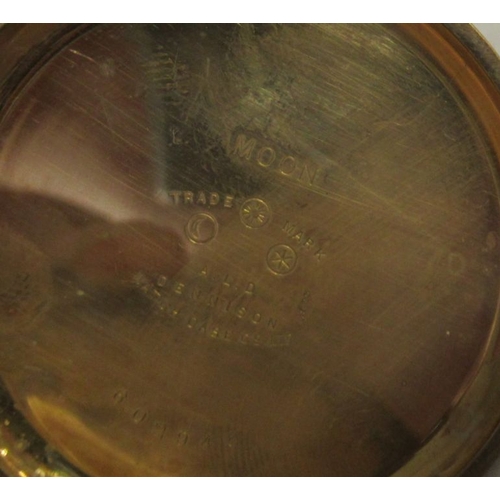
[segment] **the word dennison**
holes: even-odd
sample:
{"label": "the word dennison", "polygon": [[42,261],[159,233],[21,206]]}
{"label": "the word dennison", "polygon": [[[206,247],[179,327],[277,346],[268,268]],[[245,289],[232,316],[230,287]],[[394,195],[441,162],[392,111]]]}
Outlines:
{"label": "the word dennison", "polygon": [[208,281],[208,268],[203,268],[192,278],[187,281],[178,279],[172,280],[162,275],[151,279],[142,274],[138,274],[135,279],[139,290],[156,304],[156,311],[164,315],[187,331],[191,331],[213,339],[249,345],[275,347],[288,345],[291,338],[290,334],[280,332],[278,328],[279,321],[275,316],[258,308],[256,299],[256,284],[249,281],[238,281],[227,274],[217,281]]}

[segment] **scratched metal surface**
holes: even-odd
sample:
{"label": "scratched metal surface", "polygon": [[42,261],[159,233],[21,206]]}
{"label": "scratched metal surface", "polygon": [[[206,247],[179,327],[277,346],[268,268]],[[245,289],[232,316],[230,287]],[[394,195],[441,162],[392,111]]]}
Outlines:
{"label": "scratched metal surface", "polygon": [[[500,23],[477,23],[473,25],[480,33],[495,51],[498,54],[500,54]],[[500,477],[500,459],[496,442],[491,451],[490,464],[483,466],[482,470],[472,471],[475,473],[483,473],[488,476],[496,477]]]}
{"label": "scratched metal surface", "polygon": [[[1,467],[9,474],[170,475],[329,475],[446,474],[461,472],[486,442],[500,415],[497,402],[500,371],[495,375],[499,270],[497,91],[453,35],[444,28],[366,25],[146,26],[111,25],[64,31],[23,67],[10,52],[0,72],[3,79],[0,130],[0,284]],[[30,40],[30,30],[8,34]]]}

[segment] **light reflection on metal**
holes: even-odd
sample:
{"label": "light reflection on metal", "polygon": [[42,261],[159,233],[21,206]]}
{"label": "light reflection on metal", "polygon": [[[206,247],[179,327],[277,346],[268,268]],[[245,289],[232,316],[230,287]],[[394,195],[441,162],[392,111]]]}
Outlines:
{"label": "light reflection on metal", "polygon": [[[497,320],[500,270],[498,179],[500,103],[497,60],[469,28],[434,25],[184,25],[174,26],[113,25],[93,27],[2,27],[0,41],[6,55],[0,65],[0,423],[0,467],[9,475],[310,475],[461,474],[494,432],[500,413],[500,375]],[[27,47],[22,55],[9,50],[16,44]]]}

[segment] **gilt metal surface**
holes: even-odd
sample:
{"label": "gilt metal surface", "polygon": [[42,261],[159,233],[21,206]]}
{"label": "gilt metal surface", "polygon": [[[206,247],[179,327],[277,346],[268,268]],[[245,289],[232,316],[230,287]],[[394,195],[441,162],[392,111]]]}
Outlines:
{"label": "gilt metal surface", "polygon": [[0,46],[6,55],[1,65],[0,168],[0,465],[8,475],[320,475],[459,474],[471,463],[496,428],[500,413],[497,331],[500,208],[498,201],[499,96],[494,74],[496,62],[470,29],[438,26],[328,25],[114,25],[106,26],[8,26],[0,30]]}

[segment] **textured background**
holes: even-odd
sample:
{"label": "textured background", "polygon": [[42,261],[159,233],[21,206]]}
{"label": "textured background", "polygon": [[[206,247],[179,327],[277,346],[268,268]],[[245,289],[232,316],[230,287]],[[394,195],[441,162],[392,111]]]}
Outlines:
{"label": "textured background", "polygon": [[[498,54],[500,54],[500,23],[484,23],[480,24],[475,24],[476,27],[487,40],[491,44]],[[491,476],[500,477],[500,458],[495,462],[486,475]]]}

